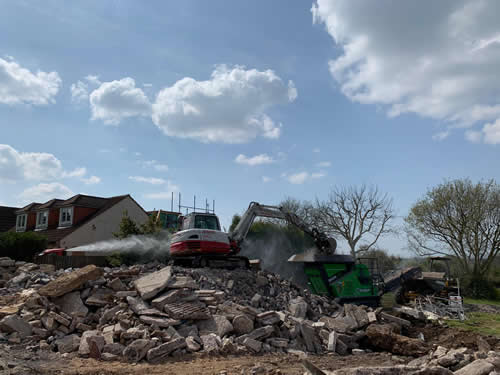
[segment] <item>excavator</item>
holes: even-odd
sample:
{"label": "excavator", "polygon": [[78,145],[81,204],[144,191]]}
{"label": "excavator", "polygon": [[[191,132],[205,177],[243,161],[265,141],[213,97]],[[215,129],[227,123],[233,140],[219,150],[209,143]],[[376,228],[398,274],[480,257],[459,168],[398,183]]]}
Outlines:
{"label": "excavator", "polygon": [[349,255],[336,255],[337,241],[316,228],[311,227],[295,214],[283,207],[272,206],[251,202],[248,208],[242,216],[240,221],[234,229],[228,233],[221,231],[220,223],[217,216],[213,213],[193,212],[181,218],[180,230],[172,236],[170,246],[170,255],[175,265],[194,267],[233,268],[249,268],[249,260],[245,257],[238,255],[242,248],[243,243],[254,221],[258,217],[281,219],[295,226],[308,235],[313,239],[315,247],[302,254],[296,254],[289,258],[289,262],[302,263],[311,291],[316,294],[328,296],[340,303],[353,303],[369,305],[377,305],[382,292],[381,279],[377,273],[377,268],[356,259]]}

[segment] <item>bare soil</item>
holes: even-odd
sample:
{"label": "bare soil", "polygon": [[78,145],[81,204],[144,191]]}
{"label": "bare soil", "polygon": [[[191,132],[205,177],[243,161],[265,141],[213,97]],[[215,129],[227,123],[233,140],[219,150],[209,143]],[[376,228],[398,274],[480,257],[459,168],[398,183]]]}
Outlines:
{"label": "bare soil", "polygon": [[[63,358],[58,353],[44,352],[39,352],[35,355],[22,350],[8,350],[0,348],[0,369],[4,366],[4,373],[0,370],[0,374],[17,375],[23,374],[68,375],[161,375],[173,374],[177,375],[214,374],[281,374],[302,375],[304,371],[301,358],[296,355],[289,354],[285,355],[225,356],[210,357],[203,355],[184,356],[178,359],[172,358],[162,364],[152,365],[145,363],[136,364],[123,362],[105,362],[75,357],[71,358]],[[346,367],[390,365],[407,362],[411,358],[400,358],[394,357],[387,353],[369,353],[356,356],[340,356],[336,355],[308,356],[309,361],[324,370],[333,370]]]}
{"label": "bare soil", "polygon": [[[173,374],[177,375],[216,374],[280,374],[303,375],[302,357],[293,354],[279,355],[211,356],[200,353],[179,358],[171,358],[162,364],[154,365],[146,363],[106,362],[80,358],[74,353],[67,355],[45,351],[35,351],[27,350],[23,346],[9,347],[0,344],[0,374],[11,375],[29,375],[33,374],[56,375],[160,375]],[[407,334],[412,337],[417,337],[419,333],[423,333],[426,341],[433,345],[441,345],[449,348],[466,347],[477,350],[477,337],[483,337],[491,346],[493,350],[500,351],[500,339],[494,337],[481,335],[452,328],[429,324],[415,324]],[[386,366],[406,363],[414,358],[394,356],[389,353],[375,352],[359,355],[339,356],[335,354],[327,354],[320,356],[308,355],[307,359],[321,369],[333,371],[337,369],[349,367]]]}

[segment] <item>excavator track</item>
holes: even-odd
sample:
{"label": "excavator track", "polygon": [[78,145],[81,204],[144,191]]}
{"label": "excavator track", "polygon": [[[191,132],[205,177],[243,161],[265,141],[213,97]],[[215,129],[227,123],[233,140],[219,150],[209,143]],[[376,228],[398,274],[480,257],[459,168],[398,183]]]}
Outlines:
{"label": "excavator track", "polygon": [[247,257],[239,256],[215,255],[202,255],[200,256],[178,256],[173,259],[173,264],[177,266],[187,267],[194,268],[202,268],[207,267],[212,268],[231,269],[235,269],[239,268],[248,269],[250,268],[250,263]]}

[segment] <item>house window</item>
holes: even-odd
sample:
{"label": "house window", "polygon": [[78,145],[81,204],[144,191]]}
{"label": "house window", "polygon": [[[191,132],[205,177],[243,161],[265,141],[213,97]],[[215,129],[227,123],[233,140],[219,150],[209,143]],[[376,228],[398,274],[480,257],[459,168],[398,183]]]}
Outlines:
{"label": "house window", "polygon": [[21,214],[23,215],[18,215],[16,221],[16,230],[17,232],[21,232],[26,230],[27,216],[27,214]]}
{"label": "house window", "polygon": [[60,211],[59,227],[63,227],[70,226],[72,225],[73,213],[73,207],[64,207],[66,208],[61,208]]}
{"label": "house window", "polygon": [[48,225],[48,211],[37,212],[36,230],[37,229],[46,229]]}

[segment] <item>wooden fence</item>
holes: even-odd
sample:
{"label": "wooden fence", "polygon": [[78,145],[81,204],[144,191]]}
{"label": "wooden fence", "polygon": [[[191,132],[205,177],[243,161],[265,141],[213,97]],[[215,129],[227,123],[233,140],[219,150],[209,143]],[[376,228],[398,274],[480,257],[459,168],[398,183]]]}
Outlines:
{"label": "wooden fence", "polygon": [[54,265],[56,269],[76,268],[80,268],[90,264],[93,264],[97,266],[107,266],[108,264],[105,256],[62,256],[54,254],[49,254],[41,256],[35,258],[35,263],[40,264],[50,264]]}

